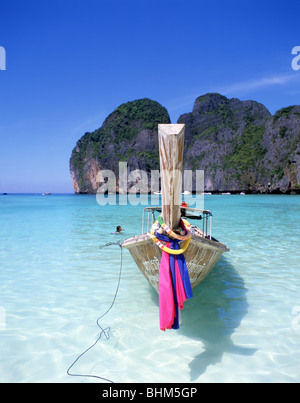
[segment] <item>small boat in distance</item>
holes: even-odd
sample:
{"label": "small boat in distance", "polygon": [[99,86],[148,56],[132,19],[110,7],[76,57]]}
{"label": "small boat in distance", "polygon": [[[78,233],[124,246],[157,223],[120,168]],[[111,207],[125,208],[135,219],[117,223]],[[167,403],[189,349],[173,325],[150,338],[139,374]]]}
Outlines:
{"label": "small boat in distance", "polygon": [[47,193],[49,192],[45,193],[42,193],[43,197],[45,195],[51,195],[51,193]]}
{"label": "small boat in distance", "polygon": [[[181,217],[189,221],[202,220],[202,228],[191,224],[191,230],[192,234],[187,247],[184,252],[184,255],[192,288],[196,287],[207,275],[219,260],[223,253],[229,251],[228,247],[217,240],[212,235],[212,213],[208,210],[204,210],[186,207],[181,208],[182,171],[185,124],[159,124],[158,127],[160,161],[161,177],[161,197],[162,205],[157,207],[146,207],[143,212],[141,234],[123,241],[122,246],[128,249],[138,267],[145,277],[156,290],[159,291],[159,281],[160,263],[162,255],[162,249],[153,241],[153,237],[150,232],[155,221],[155,213],[161,213],[161,217],[168,228],[175,232],[178,228],[182,229],[181,224]],[[183,240],[179,247],[184,248],[181,244],[186,242]]]}

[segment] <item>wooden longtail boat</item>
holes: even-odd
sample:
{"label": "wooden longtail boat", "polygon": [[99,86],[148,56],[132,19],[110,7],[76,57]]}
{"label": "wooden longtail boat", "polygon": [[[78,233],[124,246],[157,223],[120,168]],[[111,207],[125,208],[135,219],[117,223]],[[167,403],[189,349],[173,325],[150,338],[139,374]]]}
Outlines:
{"label": "wooden longtail boat", "polygon": [[[153,240],[150,234],[152,224],[155,219],[155,212],[161,213],[165,224],[175,231],[180,225],[181,217],[184,216],[192,224],[191,220],[198,219],[202,219],[202,229],[196,226],[192,225],[192,236],[189,244],[184,254],[189,274],[192,289],[197,286],[207,275],[212,269],[218,261],[223,253],[229,251],[227,247],[211,236],[212,222],[212,215],[210,211],[193,208],[181,208],[182,180],[182,170],[185,124],[159,124],[158,129],[160,158],[161,180],[161,193],[162,207],[146,207],[143,212],[142,229],[142,234],[125,240],[121,246],[128,248],[133,258],[140,270],[153,287],[158,291],[159,287],[159,273],[162,251]],[[147,212],[147,225],[144,221]]]}

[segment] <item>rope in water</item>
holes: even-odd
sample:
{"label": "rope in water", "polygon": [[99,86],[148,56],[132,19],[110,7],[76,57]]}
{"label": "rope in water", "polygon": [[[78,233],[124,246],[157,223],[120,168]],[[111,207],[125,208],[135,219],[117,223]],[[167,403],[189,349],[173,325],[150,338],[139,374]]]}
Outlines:
{"label": "rope in water", "polygon": [[[98,343],[102,336],[103,333],[107,340],[110,338],[110,327],[103,328],[100,324],[100,320],[107,315],[114,305],[116,300],[120,285],[122,271],[123,259],[123,255],[122,244],[124,240],[115,242],[109,242],[104,245],[98,247],[102,249],[109,246],[118,245],[121,249],[120,266],[117,285],[112,302],[108,309],[102,314],[97,318],[96,323],[100,331],[99,335],[95,342],[80,354],[74,361],[67,370],[67,375],[75,377],[83,377],[94,378],[112,383],[115,382],[107,378],[96,375],[90,374],[85,374],[71,373],[70,371],[79,360]],[[170,254],[180,254],[184,252],[187,248],[190,242],[192,233],[190,224],[185,220],[181,220],[182,228],[186,230],[186,233],[183,237],[175,233],[163,222],[160,216],[157,222],[167,231],[169,235],[180,240],[185,240],[184,244],[182,248],[177,250],[167,248],[155,237],[153,229],[150,235],[154,242],[163,250]]]}
{"label": "rope in water", "polygon": [[78,362],[80,358],[93,348],[98,342],[101,338],[103,333],[107,340],[110,338],[109,331],[110,333],[110,327],[104,328],[100,325],[99,321],[111,310],[115,302],[119,289],[121,277],[122,270],[123,256],[122,245],[123,241],[118,241],[116,242],[110,242],[106,244],[98,247],[101,249],[113,245],[117,245],[121,248],[121,252],[120,267],[117,285],[115,293],[112,301],[109,307],[106,312],[99,316],[96,323],[100,330],[99,336],[94,343],[78,356],[75,360],[70,366],[67,371],[68,375],[76,377],[82,377],[95,378],[112,383],[114,383],[113,381],[107,378],[96,375],[86,374],[78,374],[70,372],[71,368]]}

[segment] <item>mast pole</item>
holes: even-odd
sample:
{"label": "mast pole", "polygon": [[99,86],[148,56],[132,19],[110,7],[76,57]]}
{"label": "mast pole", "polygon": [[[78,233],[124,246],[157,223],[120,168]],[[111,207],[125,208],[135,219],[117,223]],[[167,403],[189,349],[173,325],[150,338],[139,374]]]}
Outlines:
{"label": "mast pole", "polygon": [[179,227],[181,214],[180,207],[181,202],[182,182],[183,156],[184,142],[184,138],[185,124],[159,124],[158,127],[159,147],[160,157],[161,184],[162,202],[162,216],[164,221],[171,229],[175,229]]}

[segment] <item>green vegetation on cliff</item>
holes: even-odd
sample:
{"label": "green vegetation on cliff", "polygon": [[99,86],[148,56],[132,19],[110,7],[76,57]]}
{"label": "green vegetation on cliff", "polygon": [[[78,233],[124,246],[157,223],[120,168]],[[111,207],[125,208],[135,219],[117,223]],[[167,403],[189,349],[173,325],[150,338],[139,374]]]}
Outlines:
{"label": "green vegetation on cliff", "polygon": [[236,142],[234,146],[233,152],[225,156],[223,165],[224,169],[232,167],[241,171],[249,171],[250,169],[255,170],[258,164],[262,159],[266,153],[267,150],[262,147],[261,144],[263,136],[265,129],[265,125],[258,126],[248,125],[244,130],[242,134]]}

